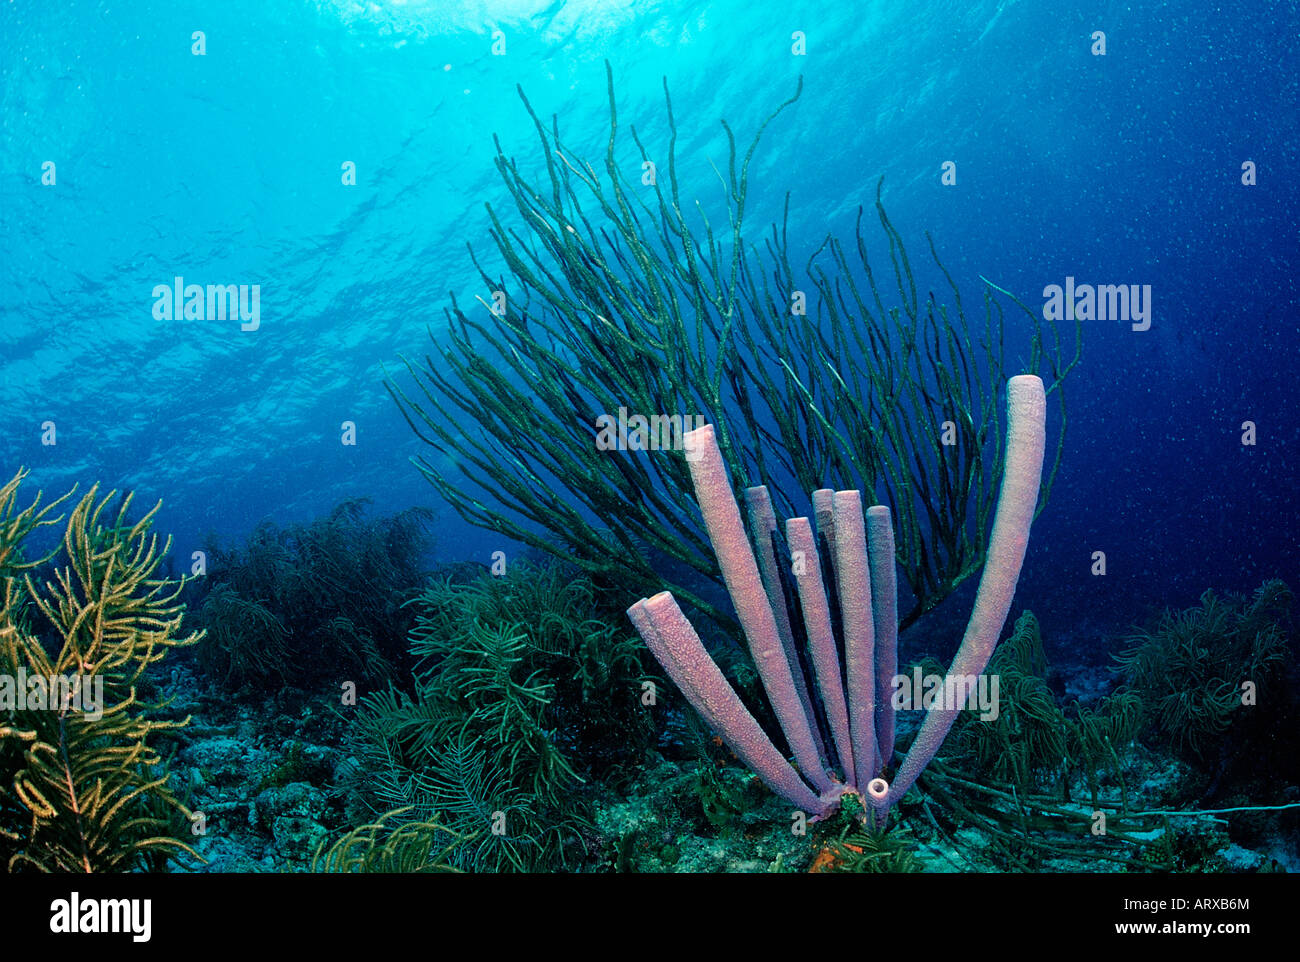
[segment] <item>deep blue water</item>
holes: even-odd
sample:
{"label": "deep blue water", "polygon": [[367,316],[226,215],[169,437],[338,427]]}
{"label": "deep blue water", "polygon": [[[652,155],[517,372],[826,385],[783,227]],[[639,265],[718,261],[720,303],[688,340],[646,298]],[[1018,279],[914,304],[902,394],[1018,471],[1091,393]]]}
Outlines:
{"label": "deep blue water", "polygon": [[[48,493],[97,482],[166,503],[158,521],[185,558],[207,530],[239,539],[261,519],[308,520],[346,496],[370,496],[384,513],[418,503],[437,509],[440,558],[486,560],[499,541],[468,527],[444,507],[406,459],[423,451],[381,385],[401,353],[421,356],[453,289],[464,304],[481,292],[465,244],[491,259],[484,202],[508,206],[492,162],[494,133],[527,170],[540,170],[535,137],[514,88],[520,84],[543,117],[555,114],[572,149],[599,160],[607,130],[604,60],[614,68],[620,116],[652,140],[663,134],[662,78],[667,77],[678,119],[683,193],[717,205],[725,117],[743,141],[804,75],[803,97],[768,131],[751,170],[749,224],[760,232],[792,190],[790,235],[799,250],[814,247],[829,229],[844,235],[883,175],[888,212],[918,256],[929,229],[960,287],[975,300],[980,274],[1036,305],[1045,286],[1066,281],[1152,285],[1151,329],[1113,321],[1086,324],[1083,365],[1071,376],[1068,448],[1050,507],[1036,523],[1017,603],[1037,610],[1048,636],[1086,641],[1165,604],[1187,606],[1206,588],[1250,589],[1266,578],[1300,576],[1296,454],[1300,436],[1297,148],[1300,17],[1294,3],[858,2],[372,2],[5,2],[0,4],[0,467],[5,480],[22,464]],[[156,320],[152,290],[179,275],[191,283],[260,285],[259,329],[245,333],[235,321]],[[1108,554],[1106,578],[1088,573],[1094,550]],[[357,446],[339,444],[341,422],[356,422]],[[1257,423],[1258,444],[1241,444],[1242,422]],[[792,32],[807,35],[806,56],[791,55]],[[1106,56],[1091,53],[1093,31],[1106,32]],[[957,185],[941,184],[943,162],[956,163]],[[340,183],[345,161],[356,163],[356,186]],[[1243,162],[1256,164],[1257,184],[1242,184]],[[42,444],[45,421],[55,422],[57,444]],[[192,53],[194,31],[204,32],[205,56]],[[505,56],[492,55],[495,30],[505,36]]]}

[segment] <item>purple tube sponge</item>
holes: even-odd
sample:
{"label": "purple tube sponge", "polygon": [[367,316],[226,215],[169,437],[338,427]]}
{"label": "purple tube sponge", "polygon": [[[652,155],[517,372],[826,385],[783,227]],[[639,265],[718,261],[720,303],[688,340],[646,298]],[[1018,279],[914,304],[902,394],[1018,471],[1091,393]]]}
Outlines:
{"label": "purple tube sponge", "polygon": [[821,814],[827,807],[801,779],[790,764],[778,751],[736,694],[704,647],[697,634],[669,592],[639,601],[627,610],[631,620],[653,654],[693,706],[735,754],[775,792],[805,810]]}
{"label": "purple tube sponge", "polygon": [[[666,592],[637,602],[627,612],[641,637],[684,695],[735,754],[777,794],[819,818],[835,808],[844,794],[858,794],[878,821],[905,794],[945,740],[961,706],[931,706],[891,785],[882,775],[892,762],[895,727],[891,694],[897,667],[897,591],[892,524],[888,507],[872,506],[864,515],[860,491],[813,491],[817,537],[807,517],[790,519],[786,525],[791,577],[798,597],[814,685],[804,677],[776,552],[776,521],[766,489],[750,488],[746,496],[757,555],[749,542],[711,425],[686,434],[689,465],[703,519],[765,691],[794,755],[798,771],[779,751],[733,691],[671,595]],[[969,624],[948,676],[977,676],[986,667],[1011,607],[1037,503],[1045,444],[1045,392],[1040,378],[1023,374],[1008,381],[1008,422],[1004,473],[985,564]],[[832,586],[840,611],[841,640],[835,639],[828,590]],[[815,690],[830,729],[823,738],[811,695]],[[825,560],[832,575],[829,586],[821,571]],[[844,780],[833,774],[835,760]]]}

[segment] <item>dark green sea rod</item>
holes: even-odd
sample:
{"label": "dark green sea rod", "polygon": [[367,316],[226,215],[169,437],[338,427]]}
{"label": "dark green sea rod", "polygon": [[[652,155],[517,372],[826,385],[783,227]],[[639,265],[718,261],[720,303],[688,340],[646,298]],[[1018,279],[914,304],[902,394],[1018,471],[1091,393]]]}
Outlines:
{"label": "dark green sea rod", "polygon": [[[445,336],[424,365],[404,362],[413,384],[386,383],[417,436],[450,459],[417,457],[418,468],[465,520],[567,560],[628,600],[663,588],[730,629],[735,623],[698,584],[698,575],[722,585],[706,539],[691,513],[692,487],[681,447],[640,455],[635,433],[625,452],[598,449],[598,423],[622,409],[643,417],[704,418],[714,425],[729,474],[768,487],[778,514],[801,515],[803,494],[820,486],[865,491],[890,508],[896,525],[898,563],[915,600],[900,622],[906,628],[983,565],[996,484],[1004,457],[1000,421],[1007,370],[1005,300],[1017,311],[1025,340],[1015,351],[1017,372],[1040,374],[1060,409],[1055,448],[1039,501],[1045,503],[1061,453],[1065,423],[1063,380],[1079,358],[1079,327],[1071,354],[1034,311],[985,281],[980,317],[972,318],[927,236],[930,253],[953,298],[950,307],[919,291],[909,256],[876,191],[875,210],[889,249],[882,279],[868,255],[861,207],[850,243],[826,236],[796,274],[784,218],[760,244],[744,233],[750,163],[763,131],[798,97],[801,87],[763,123],[742,157],[728,125],[724,216],[690,225],[678,176],[676,119],[665,82],[668,143],[651,149],[630,125],[621,139],[612,71],[607,67],[611,127],[602,166],[581,160],[562,142],[557,120],[546,125],[519,91],[536,130],[546,170],[540,182],[529,179],[497,143],[496,165],[523,228],[508,224],[490,203],[491,236],[509,274],[492,278],[477,259],[485,308],[466,312],[453,294]],[[628,179],[648,162],[659,172],[645,184]]]}

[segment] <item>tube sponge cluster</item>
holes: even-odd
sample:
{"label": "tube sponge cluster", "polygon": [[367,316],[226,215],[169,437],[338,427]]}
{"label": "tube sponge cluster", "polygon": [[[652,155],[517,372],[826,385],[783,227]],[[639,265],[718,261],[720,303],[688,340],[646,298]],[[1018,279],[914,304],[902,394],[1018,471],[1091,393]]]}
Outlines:
{"label": "tube sponge cluster", "polygon": [[[634,603],[627,613],[648,647],[688,700],[731,750],[779,796],[820,818],[834,810],[846,794],[859,795],[872,818],[883,819],[937,753],[961,709],[953,705],[932,706],[891,784],[882,777],[893,761],[895,721],[890,695],[897,666],[898,615],[894,536],[889,509],[878,504],[863,511],[861,491],[818,490],[812,494],[816,531],[808,517],[789,518],[784,529],[790,564],[782,566],[776,541],[777,522],[766,487],[749,488],[745,494],[750,529],[747,534],[711,424],[686,434],[687,458],[701,514],[761,682],[794,758],[794,764],[779,751],[727,681],[670,592]],[[1037,504],[1045,446],[1045,391],[1038,376],[1022,375],[1009,379],[1006,459],[987,558],[968,626],[948,676],[978,676],[986,667],[1010,609]],[[802,639],[796,639],[790,611],[795,601],[802,616]],[[823,733],[813,699],[819,699],[827,730]],[[839,637],[831,618],[832,602],[838,606]]]}

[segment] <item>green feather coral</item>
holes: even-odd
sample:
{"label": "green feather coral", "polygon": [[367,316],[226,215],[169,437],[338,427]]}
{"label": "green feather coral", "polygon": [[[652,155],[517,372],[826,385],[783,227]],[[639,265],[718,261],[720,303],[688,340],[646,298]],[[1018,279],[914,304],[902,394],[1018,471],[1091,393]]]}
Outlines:
{"label": "green feather coral", "polygon": [[[1129,690],[1140,697],[1146,711],[1146,720],[1166,736],[1177,751],[1202,759],[1230,728],[1240,709],[1259,700],[1259,691],[1277,682],[1288,651],[1284,624],[1288,619],[1293,596],[1288,586],[1278,579],[1263,584],[1251,598],[1231,595],[1221,598],[1211,590],[1202,594],[1199,605],[1179,612],[1166,610],[1151,630],[1137,630],[1129,639],[1131,646],[1116,658]],[[1247,690],[1256,693],[1253,700],[1246,698]]]}
{"label": "green feather coral", "polygon": [[416,663],[414,695],[391,688],[366,697],[353,730],[354,748],[363,765],[372,807],[408,809],[396,822],[420,819],[437,823],[468,840],[451,855],[456,867],[484,871],[534,871],[564,865],[570,849],[590,831],[585,809],[573,792],[584,779],[578,772],[634,758],[653,733],[639,702],[643,674],[639,647],[627,635],[599,620],[592,584],[557,566],[514,565],[506,576],[479,578],[467,584],[435,579],[411,604],[417,613],[409,644]]}
{"label": "green feather coral", "polygon": [[1140,731],[1141,702],[1132,692],[1120,691],[1101,699],[1094,710],[1074,703],[1066,709],[1059,707],[1046,681],[1047,665],[1038,621],[1031,611],[1025,611],[1018,620],[1011,636],[999,646],[986,671],[1000,679],[999,710],[996,717],[987,721],[977,720],[975,712],[967,712],[958,733],[957,744],[976,770],[994,783],[1011,786],[1023,794],[1034,789],[1039,778],[1058,780],[1068,796],[1069,775],[1076,770],[1082,775],[1095,799],[1098,789],[1098,770],[1107,769],[1122,785],[1119,756]]}

